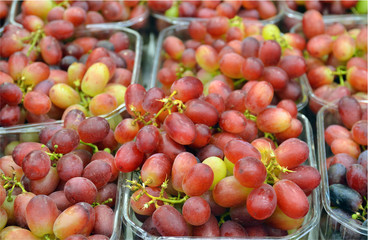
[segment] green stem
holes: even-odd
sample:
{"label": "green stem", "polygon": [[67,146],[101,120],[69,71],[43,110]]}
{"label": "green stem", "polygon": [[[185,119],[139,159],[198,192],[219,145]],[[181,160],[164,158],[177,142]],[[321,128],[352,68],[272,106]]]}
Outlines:
{"label": "green stem", "polygon": [[82,141],[81,139],[80,142],[80,143],[84,145],[92,147],[93,151],[93,153],[95,153],[99,151],[98,147],[95,145],[91,143],[87,143]]}
{"label": "green stem", "polygon": [[230,216],[230,212],[228,212],[230,211],[226,212],[223,214],[222,214],[218,223],[219,227],[220,226],[225,222],[225,218],[229,216]]}
{"label": "green stem", "polygon": [[252,121],[256,122],[257,118],[256,116],[251,114],[249,110],[247,110],[244,112],[244,116],[248,119]]}

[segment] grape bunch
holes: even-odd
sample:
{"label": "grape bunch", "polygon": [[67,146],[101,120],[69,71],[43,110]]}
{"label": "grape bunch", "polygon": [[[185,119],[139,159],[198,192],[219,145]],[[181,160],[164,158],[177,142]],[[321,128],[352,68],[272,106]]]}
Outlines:
{"label": "grape bunch", "polygon": [[345,96],[354,96],[358,99],[368,99],[367,92],[368,77],[366,56],[367,54],[367,25],[356,26],[350,29],[338,22],[328,25],[323,22],[322,14],[315,10],[310,10],[303,15],[303,33],[308,40],[306,47],[307,78],[310,85],[313,90],[313,96],[310,102],[310,108],[315,114],[325,104],[336,101]]}
{"label": "grape bunch", "polygon": [[[7,25],[0,40],[2,45],[1,56],[9,59],[0,61],[0,126],[4,127],[27,123],[38,123],[63,119],[71,109],[81,109],[86,116],[95,116],[108,114],[124,103],[124,93],[127,87],[132,81],[132,74],[136,59],[134,39],[138,41],[135,35],[128,32],[95,28],[87,31],[75,32],[73,39],[61,41],[54,36],[60,36],[68,30],[63,24],[56,24],[49,27],[52,34],[44,36],[39,30],[35,32],[30,29],[22,28],[12,25]],[[42,36],[40,41],[36,40],[40,33]]]}
{"label": "grape bunch", "polygon": [[54,21],[59,21],[59,25],[63,21],[72,23],[74,27],[84,26],[90,24],[96,24],[116,22],[132,22],[128,24],[135,28],[141,28],[145,25],[148,15],[148,8],[138,0],[120,1],[116,0],[106,1],[98,0],[94,1],[48,0],[37,1],[29,0],[24,0],[20,5],[21,12],[15,17],[15,21],[23,25],[32,25],[35,27]]}
{"label": "grape bunch", "polygon": [[251,20],[262,20],[269,19],[276,16],[279,12],[277,4],[277,1],[266,0],[262,1],[244,0],[237,1],[227,0],[222,1],[220,0],[211,1],[189,0],[180,1],[174,0],[161,1],[159,0],[148,0],[148,6],[153,12],[163,14],[168,17],[193,18],[200,18],[208,19],[217,16],[223,16],[228,18],[232,18],[236,16],[239,16],[244,19]]}
{"label": "grape bunch", "polygon": [[[360,104],[355,98],[346,96],[338,100],[337,111],[332,116],[339,116],[333,120],[334,124],[329,123],[328,117],[330,113],[326,112],[326,122],[325,129],[319,129],[324,132],[324,139],[320,142],[325,141],[330,150],[331,148],[332,155],[326,159],[326,169],[327,174],[326,181],[330,196],[331,208],[334,214],[346,219],[350,224],[354,224],[367,227],[367,214],[368,208],[367,197],[367,172],[368,150],[367,152],[368,137],[367,104],[363,102]],[[343,225],[336,223],[334,229],[336,235],[341,235],[343,239],[358,239],[363,236]],[[335,124],[337,119],[340,124]]]}
{"label": "grape bunch", "polygon": [[113,133],[107,120],[100,117],[85,118],[80,110],[74,109],[67,114],[63,125],[51,125],[42,129],[37,137],[39,142],[26,141],[22,142],[10,142],[5,149],[6,156],[0,157],[0,235],[2,239],[109,239],[113,233],[114,227],[114,206],[118,206],[117,199],[117,184],[119,172],[114,163],[114,158],[111,153],[117,146]]}
{"label": "grape bunch", "polygon": [[303,94],[300,83],[296,80],[306,72],[306,63],[301,52],[306,44],[301,35],[289,33],[282,35],[276,25],[270,24],[263,26],[256,23],[250,24],[238,18],[229,19],[225,17],[213,17],[206,23],[198,21],[192,21],[184,31],[178,34],[187,34],[190,38],[171,35],[166,36],[162,44],[163,56],[161,67],[157,73],[157,79],[167,94],[173,82],[183,76],[195,76],[203,82],[205,94],[214,93],[225,87],[226,91],[222,96],[225,100],[233,89],[238,101],[244,101],[247,85],[259,81],[265,81],[271,84],[275,93],[272,102],[273,106],[283,99],[289,99],[298,103],[303,102]]}
{"label": "grape bunch", "polygon": [[339,15],[348,13],[363,14],[367,14],[367,8],[365,0],[345,0],[327,1],[319,0],[305,1],[289,0],[285,2],[289,9],[303,13],[309,10],[314,10],[318,11],[324,15],[331,14]]}
{"label": "grape bunch", "polygon": [[244,102],[238,102],[238,93],[221,87],[205,96],[203,94],[203,83],[196,77],[186,76],[172,82],[169,95],[157,86],[146,91],[140,84],[132,84],[127,88],[125,99],[127,110],[131,117],[120,122],[114,131],[115,140],[121,144],[115,155],[115,165],[118,170],[127,173],[131,171],[136,178],[127,180],[132,193],[129,205],[143,223],[142,228],[150,234],[161,236],[200,236],[204,237],[225,236],[286,236],[288,230],[300,228],[310,208],[307,196],[320,184],[320,175],[317,169],[303,164],[309,158],[309,146],[298,138],[304,127],[297,118],[296,103],[288,100],[281,101],[277,107],[269,108],[274,91],[272,85],[265,81],[257,81],[247,87]]}

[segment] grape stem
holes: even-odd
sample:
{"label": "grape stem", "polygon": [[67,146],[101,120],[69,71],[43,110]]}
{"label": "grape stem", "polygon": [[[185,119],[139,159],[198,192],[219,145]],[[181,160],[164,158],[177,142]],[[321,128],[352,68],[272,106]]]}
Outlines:
{"label": "grape stem", "polygon": [[4,184],[3,186],[5,190],[11,188],[8,192],[7,202],[11,202],[13,198],[12,197],[12,192],[14,191],[15,187],[19,187],[22,191],[24,193],[26,193],[27,192],[24,187],[22,183],[18,180],[16,175],[14,171],[12,174],[12,177],[8,177],[4,175],[6,174],[1,174],[0,177],[4,180]]}
{"label": "grape stem", "polygon": [[230,212],[229,211],[225,212],[224,214],[222,214],[218,223],[219,228],[225,221],[225,217],[226,219],[229,215],[230,217]]}
{"label": "grape stem", "polygon": [[266,133],[265,131],[264,136],[266,138],[270,139],[274,142],[276,149],[278,146],[278,142],[277,144],[276,137],[272,134],[270,133]]}
{"label": "grape stem", "polygon": [[252,121],[256,122],[257,118],[255,115],[251,114],[249,110],[247,110],[244,112],[244,116],[248,119]]}
{"label": "grape stem", "polygon": [[103,205],[111,202],[114,200],[112,198],[108,198],[108,199],[102,202],[101,203],[97,202],[92,203],[92,207],[95,207],[99,205]]}
{"label": "grape stem", "polygon": [[144,208],[148,208],[151,204],[155,204],[155,208],[159,208],[158,201],[161,201],[165,203],[163,204],[168,204],[170,205],[183,203],[190,197],[186,195],[182,198],[181,199],[180,194],[176,197],[170,197],[168,198],[163,196],[167,187],[168,179],[165,180],[161,185],[161,189],[160,193],[158,197],[153,196],[146,191],[146,184],[148,184],[152,182],[149,178],[147,181],[141,184],[138,181],[134,180],[126,180],[126,181],[131,184],[125,186],[127,187],[133,191],[135,191],[140,189],[143,191],[132,200],[138,201],[143,195],[145,195],[152,199],[148,202],[144,204]]}
{"label": "grape stem", "polygon": [[98,147],[95,145],[91,143],[87,143],[82,141],[81,139],[80,142],[80,143],[84,145],[89,146],[93,149],[93,153],[95,153],[99,151]]}
{"label": "grape stem", "polygon": [[340,84],[341,86],[345,86],[345,84],[343,76],[347,74],[346,67],[344,66],[338,66],[336,70],[337,71],[332,72],[332,74],[337,75],[339,78]]}

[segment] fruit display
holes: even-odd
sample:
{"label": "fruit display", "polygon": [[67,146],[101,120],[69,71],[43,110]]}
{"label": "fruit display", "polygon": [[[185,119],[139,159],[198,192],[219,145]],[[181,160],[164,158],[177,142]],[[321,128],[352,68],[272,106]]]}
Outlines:
{"label": "fruit display", "polygon": [[142,41],[140,35],[133,30],[116,26],[97,26],[70,32],[63,24],[52,25],[60,20],[54,20],[45,25],[43,29],[32,31],[32,28],[22,28],[12,25],[7,25],[0,39],[2,46],[1,56],[8,59],[1,61],[4,66],[1,70],[0,89],[1,107],[0,114],[0,127],[7,127],[22,124],[33,124],[63,119],[68,111],[72,109],[81,109],[85,116],[107,115],[124,107],[124,93],[127,86],[138,81],[141,55]]}
{"label": "fruit display", "polygon": [[296,34],[280,34],[278,27],[272,24],[268,24],[263,27],[259,22],[247,23],[238,18],[230,19],[223,17],[211,18],[207,23],[193,21],[188,25],[172,26],[160,32],[153,66],[151,87],[158,86],[167,92],[174,80],[178,79],[183,76],[195,76],[203,82],[205,95],[216,91],[216,86],[226,87],[228,92],[235,90],[231,95],[241,104],[245,97],[245,92],[258,81],[262,80],[271,84],[275,93],[271,103],[275,105],[282,100],[290,100],[295,102],[299,111],[307,105],[307,90],[300,78],[306,71],[306,64],[301,51],[304,47],[304,39]]}
{"label": "fruit display", "polygon": [[318,11],[323,14],[326,19],[335,17],[341,15],[350,15],[348,14],[362,15],[367,14],[367,4],[366,0],[337,0],[333,1],[315,0],[300,1],[296,0],[287,0],[282,2],[282,5],[285,16],[283,22],[288,29],[291,29],[293,26],[301,21],[305,12],[309,10],[314,10]]}
{"label": "fruit display", "polygon": [[319,160],[322,177],[322,196],[323,205],[326,212],[323,213],[321,219],[321,232],[325,239],[367,239],[367,214],[368,208],[367,197],[367,168],[368,150],[367,152],[368,116],[367,111],[368,101],[364,101],[358,102],[355,98],[346,96],[338,101],[337,106],[324,106],[317,115]]}
{"label": "fruit display", "polygon": [[249,21],[260,20],[264,23],[278,23],[282,18],[283,12],[279,2],[270,0],[260,1],[245,0],[241,1],[222,0],[208,1],[193,0],[185,1],[171,0],[167,1],[153,0],[148,0],[148,6],[152,12],[152,15],[156,18],[165,22],[176,24],[200,19],[205,20],[217,16],[223,16],[229,18],[237,16]]}
{"label": "fruit display", "polygon": [[[265,81],[260,81],[248,89],[244,109],[235,109],[233,104],[225,104],[227,100],[235,102],[225,88],[218,88],[218,93],[203,94],[204,85],[197,77],[185,76],[173,82],[168,94],[158,87],[154,87],[147,91],[139,84],[130,85],[126,91],[125,100],[128,112],[132,118],[125,118],[114,130],[115,139],[122,145],[115,154],[115,166],[122,172],[129,173],[124,198],[125,210],[124,214],[126,225],[145,233],[144,237],[152,236],[192,236],[203,237],[288,236],[288,231],[295,230],[295,235],[302,236],[308,233],[307,229],[315,227],[320,211],[317,203],[319,194],[318,189],[320,178],[311,148],[312,134],[308,120],[302,115],[298,115],[295,103],[269,108],[273,93],[273,86]],[[133,215],[141,222],[134,221]],[[292,192],[293,198],[288,197]]]}
{"label": "fruit display", "polygon": [[110,24],[117,23],[122,27],[131,27],[137,29],[143,28],[146,25],[149,14],[147,6],[143,4],[139,4],[139,1],[127,1],[115,0],[103,1],[99,0],[93,1],[68,1],[46,0],[25,0],[21,1],[14,1],[14,7],[16,11],[9,21],[14,24],[20,24],[24,25],[23,23],[37,18],[37,21],[49,22],[56,20],[62,20],[71,22],[75,27],[93,24]]}
{"label": "fruit display", "polygon": [[0,240],[27,239],[68,240],[179,239],[323,239],[367,239],[368,80],[366,0],[65,0],[0,0]]}
{"label": "fruit display", "polygon": [[[313,113],[317,113],[320,108],[327,104],[335,102],[344,96],[353,96],[359,99],[368,99],[367,91],[368,83],[367,60],[367,17],[363,18],[358,16],[351,16],[339,21],[327,20],[323,20],[321,14],[314,10],[310,10],[304,15],[303,24],[296,25],[292,31],[303,34],[306,38],[306,44],[305,55],[307,66],[307,73],[303,78],[308,90],[308,94],[310,99],[309,106]],[[313,26],[309,23],[313,21]]]}
{"label": "fruit display", "polygon": [[120,239],[122,228],[121,216],[122,212],[122,186],[125,181],[114,165],[114,157],[110,152],[117,146],[117,142],[113,141],[113,129],[116,125],[114,121],[121,121],[123,111],[107,120],[101,117],[93,117],[86,119],[82,117],[83,113],[79,110],[73,110],[68,113],[63,125],[50,123],[45,127],[34,128],[20,127],[16,130],[0,129],[0,203],[0,239],[71,239],[94,239]]}

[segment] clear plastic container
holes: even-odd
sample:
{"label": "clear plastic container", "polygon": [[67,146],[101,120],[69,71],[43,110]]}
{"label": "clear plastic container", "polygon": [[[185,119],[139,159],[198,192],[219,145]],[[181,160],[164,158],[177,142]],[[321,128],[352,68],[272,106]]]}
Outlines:
{"label": "clear plastic container", "polygon": [[[102,24],[112,26],[117,25],[120,27],[130,27],[134,28],[141,25],[141,24],[146,25],[142,23],[147,20],[149,16],[149,11],[147,7],[144,12],[140,15],[130,19],[124,21],[114,22],[107,22]],[[15,19],[17,15],[21,12],[21,5],[22,1],[20,0],[13,0],[12,6],[11,6],[9,22],[16,25],[21,26]],[[96,25],[101,25],[99,24],[89,24],[93,26]],[[119,1],[124,2],[124,0]],[[37,0],[32,0],[35,1]]]}
{"label": "clear plastic container", "polygon": [[[163,43],[166,37],[171,36],[175,36],[183,40],[191,39],[188,32],[188,23],[184,24],[179,25],[174,25],[164,29],[165,30],[161,31],[158,37],[157,44],[156,53],[155,51],[153,66],[151,76],[151,81],[148,88],[156,87],[160,87],[161,85],[157,78],[158,71],[161,69],[163,62],[162,54],[163,50]],[[300,77],[296,81],[300,84],[301,90],[301,96],[296,102],[298,111],[301,111],[308,103],[308,93],[306,87]]]}
{"label": "clear plastic container", "polygon": [[[324,18],[324,21],[326,25],[331,24],[337,22],[341,23],[348,29],[355,28],[353,27],[367,25],[367,16],[357,15],[343,15],[345,16]],[[317,113],[322,106],[334,104],[337,102],[329,102],[315,95],[313,90],[309,83],[308,79],[306,74],[301,77],[301,81],[302,81],[304,86],[305,86],[306,91],[309,98],[309,106],[313,113],[317,114]],[[289,32],[296,33],[303,35],[302,24],[303,23],[299,23],[293,27]]]}
{"label": "clear plastic container", "polygon": [[[324,211],[322,211],[320,227],[320,234],[321,238],[326,239],[335,239],[336,235],[334,234],[340,235],[342,239],[350,239],[338,232],[338,225],[344,226],[344,227],[359,236],[360,234],[360,239],[368,239],[367,228],[357,224],[351,221],[345,217],[338,214],[332,210],[330,199],[328,176],[326,160],[329,157],[333,155],[330,148],[325,141],[324,131],[327,127],[331,125],[336,124],[343,125],[339,114],[336,105],[325,105],[320,110],[317,115],[317,132],[318,160],[319,169],[322,178],[321,181],[322,194],[321,195]],[[361,101],[361,104],[366,104],[368,107],[368,101]]]}
{"label": "clear plastic container", "polygon": [[[320,190],[318,186],[308,198],[310,204],[310,208],[308,213],[305,217],[303,224],[298,230],[284,237],[262,237],[262,239],[306,239],[313,240],[318,239],[320,212]],[[126,231],[124,235],[125,239],[175,239],[211,239],[209,238],[185,237],[157,237],[150,234],[141,228],[142,223],[139,222],[130,206],[130,196],[132,195],[132,191],[125,186],[123,192],[123,220],[126,227]],[[317,168],[317,163],[316,165],[313,137],[311,126],[307,118],[303,114],[298,114],[298,118],[303,125],[303,131],[299,137],[299,138],[307,143],[309,147],[309,158],[304,164]],[[139,174],[134,172],[126,174],[126,179],[131,180],[137,180]],[[217,237],[212,239],[225,239],[223,238]],[[228,239],[242,239],[240,238],[225,238]],[[255,240],[260,238],[251,238]]]}
{"label": "clear plastic container", "polygon": [[[140,74],[140,70],[142,50],[143,41],[139,33],[136,31],[128,28],[124,28],[116,25],[105,25],[101,24],[99,25],[89,25],[84,29],[80,29],[75,32],[75,36],[82,37],[90,36],[94,36],[100,38],[106,39],[114,33],[119,31],[123,32],[127,34],[130,40],[130,45],[129,49],[133,50],[135,53],[135,62],[134,67],[132,73],[131,84],[138,83]],[[117,113],[121,112],[125,107],[125,103],[123,103],[110,113],[99,116],[106,118],[110,117]],[[31,124],[26,124],[20,125],[30,128],[36,127],[45,123],[33,123]],[[18,128],[20,126],[13,126],[11,127],[5,127],[8,129]],[[56,123],[61,123],[61,120],[57,120]]]}
{"label": "clear plastic container", "polygon": [[[294,26],[301,22],[301,21],[303,17],[304,13],[290,9],[285,1],[281,1],[281,3],[280,3],[283,10],[284,14],[283,22],[287,29],[291,29]],[[323,15],[323,19],[328,21],[340,18],[342,18],[354,16],[360,16],[364,17],[364,15],[355,15],[351,13],[345,13],[347,14],[339,15],[332,14],[330,15]]]}
{"label": "clear plastic container", "polygon": [[[190,22],[195,20],[206,21],[207,19],[191,17],[168,17],[161,13],[152,12],[151,14],[157,19],[161,20],[167,23],[176,25],[179,24],[186,24]],[[280,1],[275,1],[276,6],[278,10],[278,14],[268,19],[260,20],[258,21],[264,24],[278,24],[283,19],[284,13],[283,8]],[[248,20],[251,21],[253,20]]]}
{"label": "clear plastic container", "polygon": [[[40,124],[31,128],[28,126],[19,126],[11,128],[0,128],[0,157],[5,156],[5,148],[7,144],[13,141],[18,141],[23,142],[27,141],[36,142],[38,141],[38,137],[40,130],[46,126],[55,126],[62,123],[58,122],[51,122],[49,123]],[[117,184],[117,189],[116,202],[114,210],[114,220],[113,233],[110,239],[113,240],[120,240],[122,235],[123,227],[122,217],[123,215],[123,193],[124,188],[123,187],[125,183],[125,179],[122,173],[120,173]],[[113,114],[107,118],[110,124],[110,128],[115,128],[118,123],[124,118],[126,117],[126,111],[124,107],[114,114]]]}

